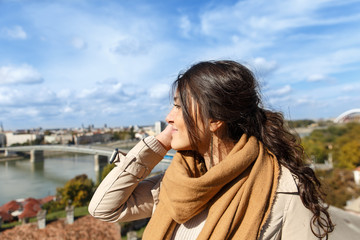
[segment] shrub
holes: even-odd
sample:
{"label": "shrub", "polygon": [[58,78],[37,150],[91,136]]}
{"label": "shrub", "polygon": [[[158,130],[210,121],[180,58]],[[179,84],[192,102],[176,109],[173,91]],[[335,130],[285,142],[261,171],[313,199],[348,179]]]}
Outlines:
{"label": "shrub", "polygon": [[57,190],[57,195],[59,198],[59,204],[64,207],[71,201],[73,206],[77,207],[84,206],[88,204],[91,199],[93,192],[94,184],[91,179],[88,178],[86,174],[81,175],[77,176],[76,177],[68,181],[64,186],[65,187],[59,188]]}

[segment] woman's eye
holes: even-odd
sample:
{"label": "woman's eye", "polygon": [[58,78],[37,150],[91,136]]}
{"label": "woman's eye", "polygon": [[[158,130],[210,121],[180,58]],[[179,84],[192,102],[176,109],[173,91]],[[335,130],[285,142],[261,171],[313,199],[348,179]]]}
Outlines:
{"label": "woman's eye", "polygon": [[180,109],[180,105],[176,104],[173,104],[176,109]]}

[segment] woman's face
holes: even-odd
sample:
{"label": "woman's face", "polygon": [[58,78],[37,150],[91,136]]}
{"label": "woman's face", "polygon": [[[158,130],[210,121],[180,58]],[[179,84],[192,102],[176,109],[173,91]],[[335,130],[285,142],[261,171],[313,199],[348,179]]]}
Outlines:
{"label": "woman's face", "polygon": [[173,127],[172,134],[172,138],[171,145],[172,149],[177,150],[191,150],[191,147],[187,129],[183,116],[182,110],[181,107],[180,102],[177,96],[175,96],[174,99],[174,105],[170,112],[169,113],[166,118],[166,121]]}
{"label": "woman's face", "polygon": [[[186,124],[185,123],[182,111],[182,106],[176,94],[174,100],[174,105],[172,109],[168,115],[167,114],[166,121],[173,127],[172,134],[172,138],[171,145],[172,149],[177,150],[193,150],[191,146]],[[204,127],[201,123],[201,119],[197,119],[197,128],[199,132],[200,136],[200,142],[198,146],[200,154],[205,151],[206,151],[210,140],[208,134],[204,134]]]}

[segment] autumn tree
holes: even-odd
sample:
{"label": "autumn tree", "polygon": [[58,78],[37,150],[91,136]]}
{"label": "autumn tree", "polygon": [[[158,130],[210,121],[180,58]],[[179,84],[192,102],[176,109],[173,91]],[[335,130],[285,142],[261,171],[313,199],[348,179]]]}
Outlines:
{"label": "autumn tree", "polygon": [[287,121],[288,126],[291,128],[296,128],[307,127],[312,124],[316,122],[315,121],[307,119],[302,119],[304,120],[291,120]]}
{"label": "autumn tree", "polygon": [[115,166],[115,164],[113,163],[111,164],[109,164],[104,167],[101,174],[101,178],[100,183],[107,175]]}
{"label": "autumn tree", "polygon": [[88,204],[91,199],[93,191],[94,185],[93,181],[92,180],[88,178],[86,174],[81,175],[77,176],[76,177],[68,181],[64,186],[65,187],[59,188],[57,190],[57,194],[60,198],[60,205],[65,206],[66,206],[70,200],[74,206],[77,207],[84,206]]}
{"label": "autumn tree", "polygon": [[322,184],[325,194],[326,194],[325,201],[327,204],[341,208],[345,207],[347,201],[360,196],[360,187],[355,184],[352,171],[345,169],[334,169],[329,171],[319,171],[321,170],[316,171],[316,174],[319,178]]}
{"label": "autumn tree", "polygon": [[334,144],[334,159],[336,159],[336,166],[342,168],[353,169],[360,165],[360,124],[351,123],[346,125],[346,131],[341,137],[337,138]]}
{"label": "autumn tree", "polygon": [[302,141],[302,145],[304,148],[305,152],[308,156],[311,159],[316,163],[322,163],[327,159],[329,151],[328,145],[330,144],[327,134],[326,130],[321,129],[317,129],[312,132],[309,136],[303,138]]}
{"label": "autumn tree", "polygon": [[304,148],[306,154],[317,163],[321,163],[325,161],[328,157],[329,153],[333,154],[333,159],[335,167],[350,169],[354,169],[355,167],[360,165],[360,123],[350,123],[345,125],[331,126],[327,128],[314,130],[310,135],[302,139],[302,144]]}

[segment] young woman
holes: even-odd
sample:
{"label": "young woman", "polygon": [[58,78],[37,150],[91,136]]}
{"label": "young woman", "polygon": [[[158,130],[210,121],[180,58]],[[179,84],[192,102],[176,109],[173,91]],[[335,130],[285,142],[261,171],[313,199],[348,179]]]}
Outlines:
{"label": "young woman", "polygon": [[[211,61],[197,63],[184,73],[179,75],[173,86],[174,106],[166,119],[169,124],[167,128],[155,138],[151,137],[145,138],[125,156],[119,156],[115,167],[102,182],[95,193],[89,207],[89,211],[93,216],[106,221],[128,221],[151,217],[143,235],[143,239],[307,239],[328,238],[328,235],[334,228],[326,208],[322,203],[322,193],[320,189],[320,183],[311,169],[304,164],[304,153],[296,138],[285,128],[282,114],[263,109],[257,88],[257,82],[250,70],[237,62],[229,61]],[[144,179],[170,148],[178,150],[165,174]]]}

